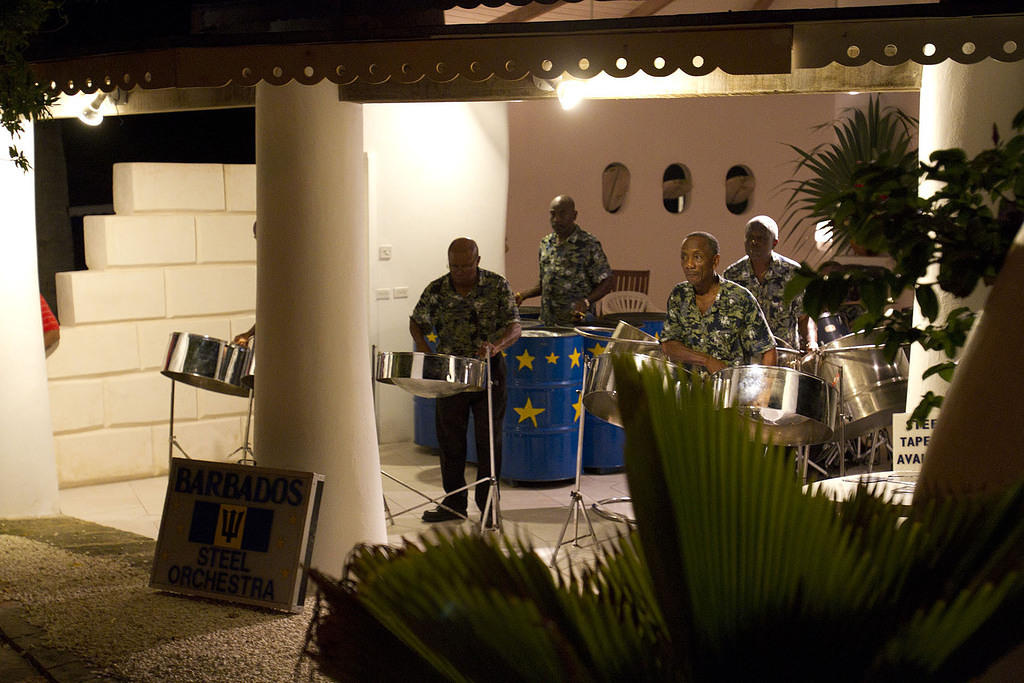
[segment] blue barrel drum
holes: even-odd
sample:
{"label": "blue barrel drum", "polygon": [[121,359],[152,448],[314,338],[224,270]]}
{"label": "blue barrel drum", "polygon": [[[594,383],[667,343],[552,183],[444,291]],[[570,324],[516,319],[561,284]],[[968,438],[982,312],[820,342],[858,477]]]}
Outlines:
{"label": "blue barrel drum", "polygon": [[[598,474],[617,472],[624,468],[624,457],[625,436],[623,428],[587,413],[585,418],[583,442],[582,465],[586,471]],[[599,341],[586,339],[584,345],[587,358],[592,359],[604,353],[607,345]],[[613,330],[609,329],[609,336]],[[631,324],[635,324],[627,320]]]}
{"label": "blue barrel drum", "polygon": [[543,327],[524,330],[519,340],[506,351],[508,397],[503,429],[503,452],[502,479],[513,483],[562,481],[575,478],[579,422],[582,404],[578,394],[582,383],[583,339],[570,330]]}
{"label": "blue barrel drum", "polygon": [[620,321],[626,322],[659,339],[665,323],[666,314],[662,312],[650,311],[632,312],[608,314],[601,318],[601,322],[613,327]]}

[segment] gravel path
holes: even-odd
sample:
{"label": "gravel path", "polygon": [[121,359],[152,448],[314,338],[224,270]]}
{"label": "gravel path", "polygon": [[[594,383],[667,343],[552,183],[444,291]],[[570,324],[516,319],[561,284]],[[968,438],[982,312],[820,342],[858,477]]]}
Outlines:
{"label": "gravel path", "polygon": [[22,604],[30,622],[43,628],[52,647],[75,652],[116,678],[128,681],[234,683],[249,682],[324,681],[300,655],[311,610],[312,598],[308,599],[304,613],[293,615],[160,592],[148,588],[149,571],[113,556],[99,557],[75,553],[25,538],[0,534],[0,597]]}

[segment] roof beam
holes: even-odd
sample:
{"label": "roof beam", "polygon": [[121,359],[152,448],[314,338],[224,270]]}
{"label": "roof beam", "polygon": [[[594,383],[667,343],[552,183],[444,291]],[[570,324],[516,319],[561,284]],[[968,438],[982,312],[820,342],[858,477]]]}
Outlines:
{"label": "roof beam", "polygon": [[548,4],[533,3],[518,8],[491,20],[486,23],[513,23],[528,22],[561,6],[567,3],[559,1]]}
{"label": "roof beam", "polygon": [[646,0],[637,7],[628,12],[624,17],[644,17],[653,15],[675,0]]}

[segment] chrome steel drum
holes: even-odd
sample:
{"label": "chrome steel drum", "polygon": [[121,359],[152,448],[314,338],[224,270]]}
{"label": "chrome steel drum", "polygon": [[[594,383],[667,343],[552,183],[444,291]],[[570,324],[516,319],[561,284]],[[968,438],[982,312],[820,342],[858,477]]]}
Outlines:
{"label": "chrome steel drum", "polygon": [[[617,399],[613,366],[613,354],[605,353],[591,359],[588,364],[583,400],[587,412],[614,425],[622,427],[623,423]],[[666,359],[659,350],[644,354],[636,353],[616,355],[627,355],[635,364],[638,369],[645,367],[657,367],[662,369],[666,375],[678,381],[688,376],[688,372],[679,366]]]}
{"label": "chrome steel drum", "polygon": [[255,376],[255,363],[256,357],[255,350],[256,342],[255,335],[249,339],[247,346],[250,352],[249,357],[249,361],[242,377],[242,385],[249,388],[254,388]]}
{"label": "chrome steel drum", "polygon": [[249,395],[250,387],[243,384],[243,378],[250,368],[251,351],[245,347],[214,338],[191,333],[175,332],[171,334],[162,374],[174,380],[215,392],[244,397]]}
{"label": "chrome steel drum", "polygon": [[777,360],[777,365],[781,367],[785,367],[793,369],[799,369],[800,363],[805,354],[798,350],[783,346],[776,346]]}
{"label": "chrome steel drum", "polygon": [[721,408],[737,408],[741,414],[750,420],[752,429],[761,423],[763,435],[770,436],[774,443],[785,445],[805,445],[821,443],[832,439],[837,424],[838,408],[838,392],[820,378],[791,369],[773,366],[750,365],[725,367],[713,375],[715,404]]}
{"label": "chrome steel drum", "polygon": [[891,363],[886,360],[883,348],[873,343],[874,332],[848,335],[822,346],[815,352],[807,355],[801,363],[801,370],[819,377],[832,386],[837,387],[841,369],[842,379],[842,412],[848,421],[845,430],[846,438],[852,438],[890,424],[892,413],[904,411],[907,391],[908,361],[905,351],[901,349]]}
{"label": "chrome steel drum", "polygon": [[375,375],[377,381],[397,386],[414,395],[429,398],[443,397],[466,391],[477,391],[486,389],[487,366],[483,360],[444,354],[413,352],[379,352],[377,356]]}
{"label": "chrome steel drum", "polygon": [[826,312],[821,314],[816,321],[817,329],[817,340],[820,345],[823,345],[850,334],[851,332],[843,316]]}

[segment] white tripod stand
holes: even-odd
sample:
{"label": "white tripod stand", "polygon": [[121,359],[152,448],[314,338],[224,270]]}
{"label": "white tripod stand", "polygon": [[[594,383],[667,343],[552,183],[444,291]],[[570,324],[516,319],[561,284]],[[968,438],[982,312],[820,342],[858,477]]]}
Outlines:
{"label": "white tripod stand", "polygon": [[[485,482],[489,484],[488,492],[484,508],[481,516],[480,529],[497,531],[501,529],[499,484],[495,471],[494,431],[493,418],[493,393],[490,358],[485,363],[485,382],[487,394],[487,414],[490,476],[478,479],[453,491],[446,491],[441,496],[431,497],[381,470],[381,474],[385,477],[422,497],[424,501],[396,512],[391,512],[385,499],[385,509],[390,519],[415,510],[432,503],[464,519],[469,519],[467,515],[445,505],[443,501],[447,496],[465,491]],[[378,368],[376,379],[385,383],[395,383],[381,376],[380,370],[382,353],[378,355]],[[405,384],[397,383],[414,395],[421,395]],[[442,383],[441,379],[421,378],[428,381]]]}
{"label": "white tripod stand", "polygon": [[[597,537],[582,497],[581,488],[582,454],[584,439],[584,425],[586,412],[583,402],[583,395],[590,361],[585,359],[583,365],[583,374],[580,392],[580,419],[576,461],[575,480],[573,489],[570,493],[570,503],[569,510],[551,557],[550,566],[555,568],[558,552],[562,546],[568,543],[572,543],[574,547],[580,547],[579,540],[588,536],[597,541]],[[564,540],[570,521],[574,522],[574,538],[570,541]],[[579,532],[581,514],[586,523],[589,534],[581,536]]]}

